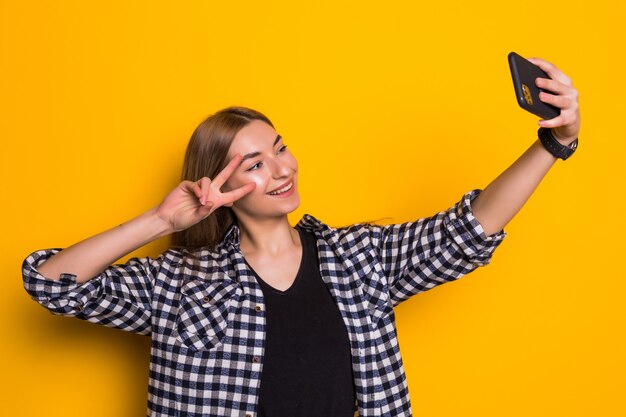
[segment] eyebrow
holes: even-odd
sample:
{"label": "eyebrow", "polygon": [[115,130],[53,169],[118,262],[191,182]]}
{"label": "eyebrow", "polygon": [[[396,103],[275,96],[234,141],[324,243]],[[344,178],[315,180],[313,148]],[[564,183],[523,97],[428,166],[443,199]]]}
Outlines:
{"label": "eyebrow", "polygon": [[[242,164],[245,160],[250,159],[256,157],[260,155],[260,152],[256,151],[255,152],[249,153],[243,156],[242,161],[241,160]],[[273,144],[274,147],[279,141],[283,137],[279,134],[278,134]]]}

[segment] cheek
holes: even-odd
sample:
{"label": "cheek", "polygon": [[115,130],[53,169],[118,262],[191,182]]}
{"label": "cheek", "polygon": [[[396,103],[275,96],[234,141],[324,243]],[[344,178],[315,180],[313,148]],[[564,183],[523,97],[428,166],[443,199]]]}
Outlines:
{"label": "cheek", "polygon": [[251,193],[256,194],[264,194],[266,189],[268,186],[268,177],[260,174],[256,175],[253,174],[248,177],[248,181],[246,182],[253,182],[257,185],[256,186],[255,190]]}
{"label": "cheek", "polygon": [[245,185],[249,183],[255,183],[256,185],[255,189],[248,196],[259,194],[264,194],[266,189],[268,186],[268,181],[267,177],[261,173],[257,174],[248,173],[244,176],[232,176],[229,180],[225,182],[224,186],[222,187],[222,191],[229,191],[240,187]]}

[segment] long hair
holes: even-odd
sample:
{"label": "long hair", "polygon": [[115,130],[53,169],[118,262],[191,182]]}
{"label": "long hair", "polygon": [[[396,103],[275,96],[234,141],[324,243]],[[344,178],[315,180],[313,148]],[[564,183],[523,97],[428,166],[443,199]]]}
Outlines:
{"label": "long hair", "polygon": [[[229,149],[236,134],[252,120],[261,120],[274,127],[270,119],[258,111],[245,107],[233,106],[218,111],[204,120],[194,131],[186,150],[182,172],[181,181],[188,180],[195,182],[206,176],[212,179],[228,164],[227,156]],[[185,249],[192,251],[205,246],[212,248],[220,242],[226,232],[236,219],[231,207],[222,206],[198,223],[186,229],[173,233],[171,247]]]}

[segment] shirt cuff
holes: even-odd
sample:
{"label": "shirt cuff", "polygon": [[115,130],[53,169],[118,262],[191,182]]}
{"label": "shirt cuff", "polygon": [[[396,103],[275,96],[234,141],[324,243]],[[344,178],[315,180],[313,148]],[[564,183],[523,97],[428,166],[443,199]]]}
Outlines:
{"label": "shirt cuff", "polygon": [[483,266],[489,264],[492,254],[506,236],[504,229],[499,232],[490,235],[486,235],[482,226],[474,216],[471,207],[471,201],[483,190],[479,189],[475,189],[464,194],[461,200],[449,210],[447,215],[444,220],[445,226],[453,240],[454,240],[472,263],[476,266]]}
{"label": "shirt cuff", "polygon": [[89,299],[95,295],[98,287],[93,280],[82,283],[76,283],[76,275],[68,273],[61,273],[58,280],[49,279],[38,272],[37,267],[54,255],[62,250],[62,248],[50,248],[36,251],[30,254],[23,262],[22,268],[23,276],[23,281],[25,289],[31,298],[55,313],[73,313],[77,314],[83,311]]}

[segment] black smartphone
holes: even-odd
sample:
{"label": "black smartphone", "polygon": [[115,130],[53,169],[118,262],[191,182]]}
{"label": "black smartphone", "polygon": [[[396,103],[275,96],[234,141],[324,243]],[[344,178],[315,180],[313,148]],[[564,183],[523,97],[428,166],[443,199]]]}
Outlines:
{"label": "black smartphone", "polygon": [[535,82],[536,78],[552,78],[540,68],[531,62],[514,52],[508,53],[508,60],[514,86],[517,101],[522,108],[546,120],[560,115],[560,108],[551,105],[540,100],[539,96],[539,92],[544,91],[550,94],[554,93],[537,87]]}

